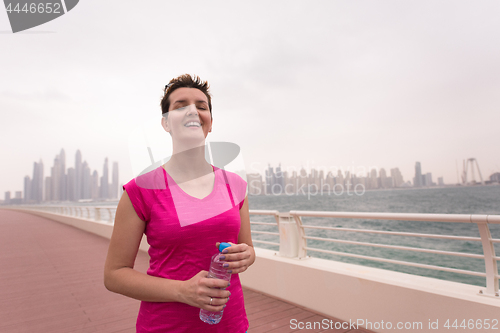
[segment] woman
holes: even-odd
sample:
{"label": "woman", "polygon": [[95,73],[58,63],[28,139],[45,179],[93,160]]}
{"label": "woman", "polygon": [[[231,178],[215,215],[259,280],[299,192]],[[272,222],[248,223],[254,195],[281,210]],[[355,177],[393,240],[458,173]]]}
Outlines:
{"label": "woman", "polygon": [[[245,332],[248,327],[241,286],[238,275],[246,270],[256,259],[251,239],[248,202],[246,195],[246,182],[237,175],[217,168],[205,161],[205,139],[212,128],[212,109],[208,83],[186,74],[173,79],[166,87],[162,102],[162,127],[171,135],[173,143],[173,155],[164,165],[133,180],[124,186],[124,193],[117,207],[115,223],[106,261],[104,282],[107,289],[142,301],[137,320],[137,332]],[[232,273],[230,282],[207,277],[211,256],[217,252],[218,242],[228,242],[232,244],[225,255],[227,269]],[[146,234],[149,245],[150,266],[146,275],[133,269],[135,259],[143,233]],[[199,309],[214,311],[225,310],[220,324],[209,325],[199,319]]]}

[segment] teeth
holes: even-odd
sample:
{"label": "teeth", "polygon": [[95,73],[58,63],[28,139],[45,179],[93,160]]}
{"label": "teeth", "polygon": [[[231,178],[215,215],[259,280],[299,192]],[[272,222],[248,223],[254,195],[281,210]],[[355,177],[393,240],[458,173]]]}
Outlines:
{"label": "teeth", "polygon": [[187,127],[194,126],[199,127],[202,125],[198,122],[190,122],[184,125]]}

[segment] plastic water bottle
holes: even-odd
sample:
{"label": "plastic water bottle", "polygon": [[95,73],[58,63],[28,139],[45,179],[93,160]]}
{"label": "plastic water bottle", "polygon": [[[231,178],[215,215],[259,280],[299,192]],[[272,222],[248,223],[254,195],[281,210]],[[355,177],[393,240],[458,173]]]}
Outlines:
{"label": "plastic water bottle", "polygon": [[[227,268],[223,267],[224,262],[220,260],[220,256],[222,255],[222,251],[226,248],[232,245],[228,243],[220,243],[219,248],[219,253],[215,254],[212,258],[210,267],[208,275],[209,278],[216,278],[225,280],[230,281],[231,274],[228,272]],[[219,323],[223,315],[223,310],[216,312],[200,309],[200,313],[199,316],[202,321],[211,325]]]}

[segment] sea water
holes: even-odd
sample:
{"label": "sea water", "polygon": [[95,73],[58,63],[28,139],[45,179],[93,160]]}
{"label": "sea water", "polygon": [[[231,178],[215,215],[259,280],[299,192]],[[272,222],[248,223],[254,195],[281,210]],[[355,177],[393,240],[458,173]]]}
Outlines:
{"label": "sea water", "polygon": [[[277,210],[282,213],[292,210],[366,212],[458,214],[475,214],[500,215],[500,186],[491,186],[445,187],[435,187],[415,189],[399,189],[366,191],[361,195],[344,193],[340,195],[325,192],[312,195],[249,196],[249,209],[254,210]],[[470,223],[453,223],[406,221],[302,217],[303,224],[347,228],[463,236],[480,237],[477,225]],[[344,252],[460,269],[484,272],[484,259],[478,259],[391,249],[308,240],[308,247]],[[306,234],[310,236],[376,243],[468,253],[483,254],[481,242],[420,238],[335,231],[306,229]],[[480,277],[360,259],[308,251],[309,256],[368,266],[465,283],[481,286],[485,286],[485,277]],[[254,234],[253,239],[279,242],[279,236]],[[489,225],[493,238],[500,239],[500,225]],[[272,231],[277,232],[277,227],[253,225],[252,230]],[[251,216],[252,221],[263,221],[274,222],[274,217]],[[259,247],[278,250],[277,246],[255,243]],[[495,243],[497,257],[500,253],[500,244]]]}

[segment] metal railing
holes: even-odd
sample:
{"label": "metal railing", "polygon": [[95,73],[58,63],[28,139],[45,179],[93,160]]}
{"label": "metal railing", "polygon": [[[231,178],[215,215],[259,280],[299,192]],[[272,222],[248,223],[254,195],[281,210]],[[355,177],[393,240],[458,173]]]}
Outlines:
{"label": "metal railing", "polygon": [[[279,212],[275,210],[250,210],[250,215],[258,215],[273,216],[275,219],[275,223],[265,222],[258,222],[250,221],[251,225],[261,225],[275,227],[279,227]],[[251,230],[252,234],[271,235],[279,237],[280,236],[279,232],[266,231],[256,230]],[[274,242],[255,239],[251,239],[253,243],[268,244],[266,245],[280,246],[280,242]]]}
{"label": "metal railing", "polygon": [[[299,249],[298,258],[307,258],[307,251],[313,251],[326,253],[334,255],[349,257],[436,270],[485,277],[486,281],[486,294],[492,296],[499,297],[499,277],[497,263],[500,258],[495,255],[494,243],[500,243],[500,239],[493,239],[487,224],[500,224],[500,215],[477,215],[455,214],[415,214],[393,213],[371,213],[337,212],[295,211],[290,211],[290,215],[295,219],[299,236]],[[367,219],[410,221],[419,221],[453,223],[475,223],[479,230],[480,237],[471,237],[401,232],[333,227],[326,227],[307,225],[303,224],[302,217],[309,217],[332,218]],[[480,259],[484,259],[485,273],[479,272],[398,260],[389,259],[310,247],[306,244],[308,240],[313,240],[380,248],[449,255]],[[448,251],[374,243],[351,241],[339,239],[307,236],[305,229],[314,229],[391,235],[440,239],[474,241],[482,242],[483,255]]]}
{"label": "metal railing", "polygon": [[[378,213],[336,212],[312,211],[291,211],[287,213],[280,213],[275,210],[250,210],[250,216],[274,216],[275,222],[267,222],[251,221],[252,226],[278,227],[278,232],[258,230],[252,230],[252,235],[269,235],[281,237],[280,219],[289,218],[296,223],[298,258],[307,258],[308,251],[319,252],[334,255],[428,269],[477,276],[486,278],[486,289],[484,293],[490,296],[499,297],[499,278],[497,262],[500,258],[495,255],[494,243],[500,243],[500,239],[492,238],[488,224],[500,224],[500,215],[433,214]],[[364,219],[410,221],[453,223],[472,223],[477,225],[480,237],[459,236],[421,233],[402,232],[309,225],[303,223],[302,217],[331,218]],[[308,246],[308,240],[351,245],[445,255],[479,259],[484,260],[485,273],[475,271],[424,264],[414,262],[376,257],[346,252],[334,251]],[[308,236],[305,230],[323,230],[409,237],[418,237],[434,239],[457,240],[475,242],[481,242],[483,254],[466,253],[405,246],[365,242],[334,238]],[[113,224],[117,207],[109,206],[17,206],[18,208],[29,209],[82,218]],[[274,242],[266,240],[253,239],[254,243],[264,244],[281,247],[285,245],[280,242]]]}
{"label": "metal railing", "polygon": [[113,224],[114,222],[116,211],[116,207],[112,206],[29,206],[17,206],[14,208],[20,208],[28,210],[33,210],[52,213],[57,214],[68,216],[72,216],[76,217],[104,223]]}

